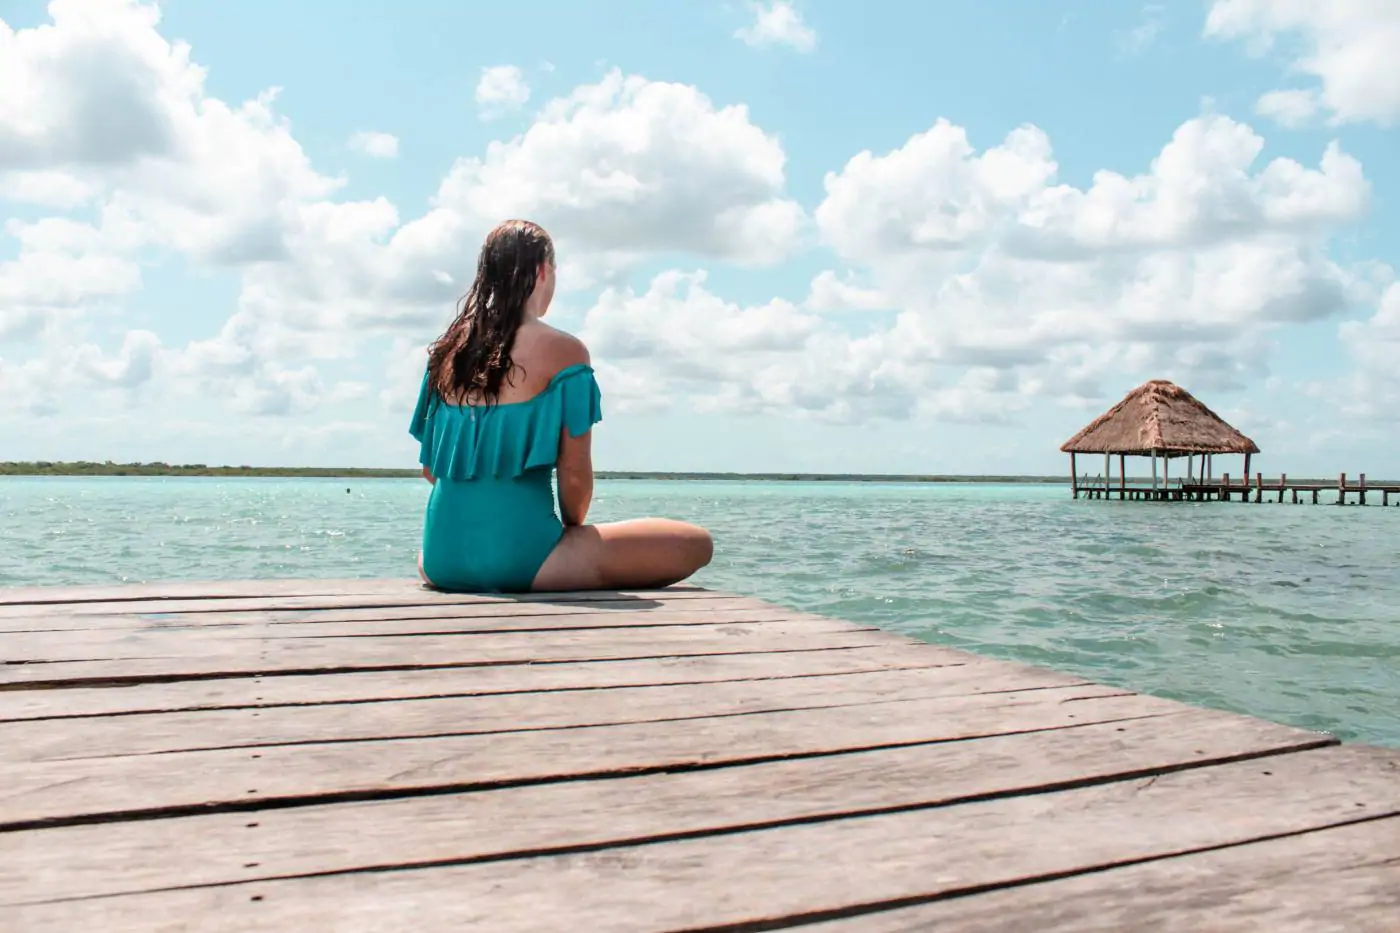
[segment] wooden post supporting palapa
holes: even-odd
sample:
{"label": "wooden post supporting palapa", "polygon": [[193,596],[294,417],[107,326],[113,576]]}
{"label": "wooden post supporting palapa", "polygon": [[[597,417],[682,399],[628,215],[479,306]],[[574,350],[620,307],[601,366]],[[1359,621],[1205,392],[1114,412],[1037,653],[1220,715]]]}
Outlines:
{"label": "wooden post supporting palapa", "polygon": [[1226,473],[1222,475],[1221,498],[1224,501],[1230,501],[1230,474]]}
{"label": "wooden post supporting palapa", "polygon": [[1077,499],[1079,494],[1078,482],[1077,461],[1076,454],[1071,451],[1071,464],[1072,488],[1073,498]]}
{"label": "wooden post supporting palapa", "polygon": [[1256,503],[1262,503],[1262,495],[1263,489],[1262,476],[1262,472],[1256,472],[1256,488],[1255,499]]}
{"label": "wooden post supporting palapa", "polygon": [[1126,455],[1120,453],[1120,500],[1126,500],[1127,496],[1126,479]]}

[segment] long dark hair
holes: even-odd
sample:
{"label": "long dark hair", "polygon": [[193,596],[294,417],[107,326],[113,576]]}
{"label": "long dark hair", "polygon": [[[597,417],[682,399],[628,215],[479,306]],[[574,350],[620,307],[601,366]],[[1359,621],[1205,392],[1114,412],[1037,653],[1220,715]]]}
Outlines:
{"label": "long dark hair", "polygon": [[496,403],[503,384],[516,366],[510,355],[514,339],[524,317],[524,306],[536,286],[540,265],[554,261],[554,246],[548,234],[538,225],[524,220],[506,220],[490,232],[481,247],[476,275],[455,319],[429,349],[429,382],[441,396],[463,403],[479,398],[489,405]]}

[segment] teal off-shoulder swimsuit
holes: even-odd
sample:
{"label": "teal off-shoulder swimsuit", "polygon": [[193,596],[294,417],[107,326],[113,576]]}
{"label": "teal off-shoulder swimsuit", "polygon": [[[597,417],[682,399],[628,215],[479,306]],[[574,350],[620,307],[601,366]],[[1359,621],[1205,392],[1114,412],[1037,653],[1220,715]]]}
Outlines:
{"label": "teal off-shoulder swimsuit", "polygon": [[556,510],[552,480],[563,429],[578,438],[602,419],[601,394],[591,367],[580,364],[559,371],[542,393],[522,402],[477,406],[447,404],[430,384],[426,371],[409,432],[420,444],[420,462],[436,479],[427,504],[422,541],[424,573],[433,586],[447,590],[474,592],[522,592],[530,590],[535,576],[564,532]]}

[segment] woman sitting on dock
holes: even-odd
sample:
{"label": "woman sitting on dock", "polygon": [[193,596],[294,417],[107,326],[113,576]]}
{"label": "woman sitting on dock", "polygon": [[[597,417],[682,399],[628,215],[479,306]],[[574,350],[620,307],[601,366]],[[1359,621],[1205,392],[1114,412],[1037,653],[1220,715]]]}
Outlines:
{"label": "woman sitting on dock", "polygon": [[[554,244],[542,228],[527,221],[511,219],[490,232],[481,248],[476,276],[456,318],[432,345],[410,432],[419,442],[424,477],[433,485],[426,511],[419,569],[426,583],[439,589],[479,592],[510,592],[663,587],[684,579],[710,562],[713,542],[705,529],[682,522],[653,518],[589,525],[584,523],[592,497],[591,428],[601,420],[601,397],[587,349],[580,340],[542,322],[555,291]],[[555,512],[551,478],[556,471],[559,513]]]}

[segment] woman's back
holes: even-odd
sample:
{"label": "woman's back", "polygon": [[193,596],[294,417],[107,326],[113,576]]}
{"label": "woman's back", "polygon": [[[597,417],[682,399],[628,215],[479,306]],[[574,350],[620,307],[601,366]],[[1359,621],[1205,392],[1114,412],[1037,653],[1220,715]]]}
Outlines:
{"label": "woman's back", "polygon": [[426,372],[409,432],[420,441],[420,462],[434,481],[425,522],[423,570],[430,580],[445,588],[526,590],[562,533],[563,524],[557,514],[551,482],[564,439],[585,435],[601,418],[601,395],[584,352],[581,362],[562,363],[580,357],[578,341],[542,324],[521,328],[514,358],[522,376],[503,386],[495,403],[464,403],[443,398]]}
{"label": "woman's back", "polygon": [[[439,588],[474,591],[515,591],[659,586],[682,579],[709,561],[713,543],[703,528],[663,519],[644,519],[598,525],[584,525],[592,495],[591,427],[601,420],[601,397],[586,349],[580,341],[541,322],[554,292],[555,259],[552,241],[538,225],[513,219],[495,228],[483,243],[474,280],[458,314],[432,347],[410,430],[419,443],[424,475],[434,486],[428,503],[419,568],[427,582]],[[556,514],[550,480],[556,475],[559,509]]]}

